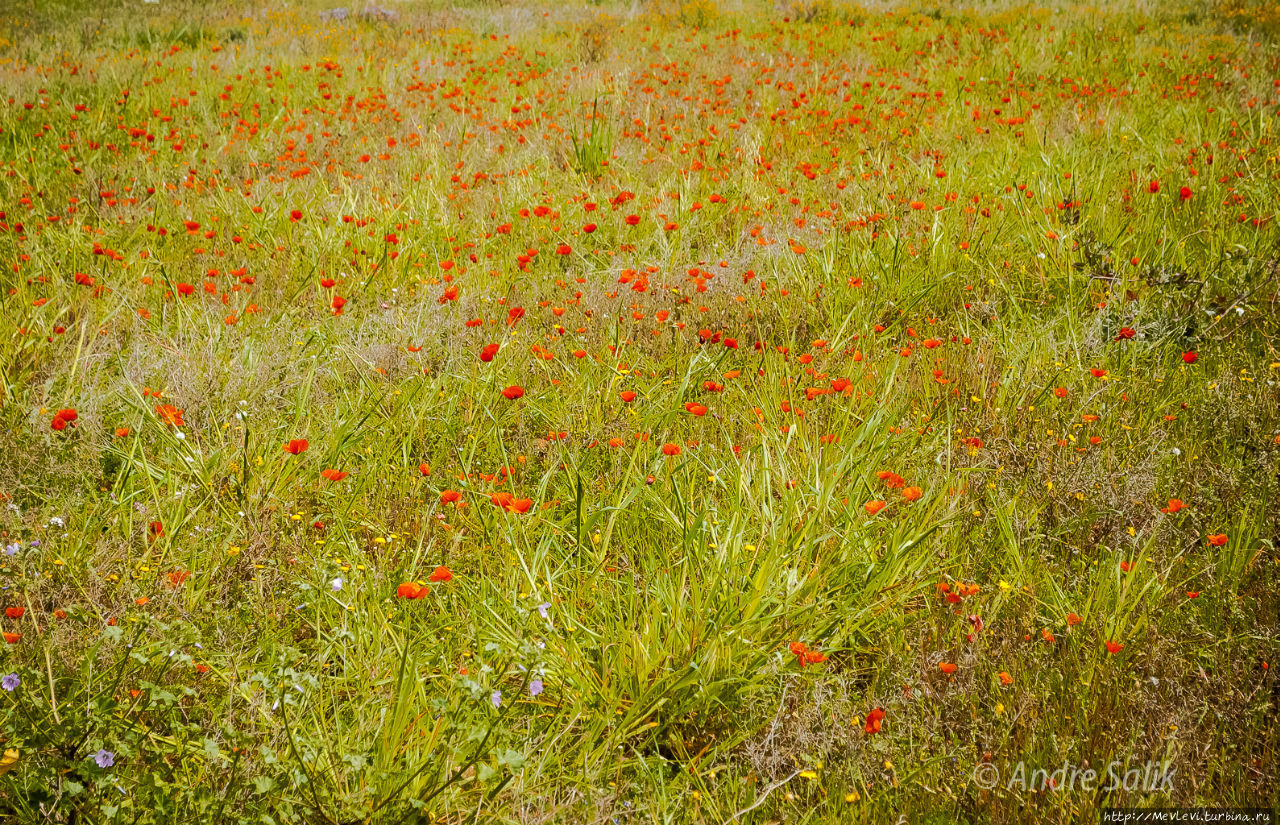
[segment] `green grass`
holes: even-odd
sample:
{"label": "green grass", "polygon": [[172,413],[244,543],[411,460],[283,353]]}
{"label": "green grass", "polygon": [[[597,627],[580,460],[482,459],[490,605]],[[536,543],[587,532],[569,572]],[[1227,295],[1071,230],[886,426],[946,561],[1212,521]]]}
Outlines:
{"label": "green grass", "polygon": [[[0,693],[0,812],[6,822],[675,822],[1090,821],[1109,806],[1277,806],[1277,547],[1280,482],[1279,154],[1280,57],[1265,8],[1076,7],[724,6],[690,3],[496,4],[353,6],[338,20],[321,4],[28,4],[0,22],[0,515],[5,673],[21,683]],[[1094,788],[1028,789],[1017,776],[1069,765],[1099,771]],[[1157,761],[1176,769],[1171,789],[1106,788],[1110,775]]]}

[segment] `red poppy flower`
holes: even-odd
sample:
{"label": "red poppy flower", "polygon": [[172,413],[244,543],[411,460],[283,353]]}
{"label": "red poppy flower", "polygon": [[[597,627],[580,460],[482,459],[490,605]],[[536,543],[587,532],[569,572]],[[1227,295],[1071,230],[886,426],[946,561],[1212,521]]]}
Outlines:
{"label": "red poppy flower", "polygon": [[1191,188],[1186,186],[1180,187],[1179,193],[1180,199],[1184,202],[1188,200],[1193,196],[1193,192]]}
{"label": "red poppy flower", "polygon": [[155,407],[156,414],[166,423],[175,427],[181,427],[185,425],[183,418],[184,411],[168,404],[162,404]]}
{"label": "red poppy flower", "polygon": [[509,400],[515,400],[521,398],[525,393],[524,389],[518,385],[512,385],[507,387],[502,391],[502,395]]}
{"label": "red poppy flower", "polygon": [[532,505],[532,500],[525,498],[516,498],[511,492],[501,491],[491,495],[491,501],[496,505],[509,512],[523,514],[528,512]]}
{"label": "red poppy flower", "polygon": [[441,502],[444,504],[456,504],[462,500],[462,493],[455,490],[447,489],[442,492],[441,497]]}
{"label": "red poppy flower", "polygon": [[494,343],[490,343],[483,348],[480,355],[480,360],[487,363],[492,361],[500,348],[499,344]]}
{"label": "red poppy flower", "polygon": [[902,477],[891,471],[885,470],[877,472],[877,477],[884,482],[889,489],[899,489],[905,487],[905,481]]}
{"label": "red poppy flower", "polygon": [[448,582],[453,578],[453,574],[449,568],[445,566],[437,566],[433,571],[428,580],[433,583],[444,582]]}
{"label": "red poppy flower", "polygon": [[1125,646],[1124,644],[1108,640],[1105,643],[1105,647],[1109,654],[1118,654]]}
{"label": "red poppy flower", "polygon": [[826,661],[827,657],[819,651],[807,647],[807,645],[801,642],[794,642],[789,645],[790,652],[797,657],[798,664],[802,668],[810,664],[817,664]]}
{"label": "red poppy flower", "polygon": [[298,455],[306,451],[309,447],[308,441],[304,439],[292,439],[283,446],[283,450],[293,455]]}
{"label": "red poppy flower", "polygon": [[429,476],[431,473],[431,469],[429,465],[425,462],[419,464],[418,468],[420,475],[424,476]]}
{"label": "red poppy flower", "polygon": [[1194,364],[1198,359],[1198,354],[1193,351],[1183,352],[1182,359],[1186,364]]}
{"label": "red poppy flower", "polygon": [[429,592],[429,587],[413,582],[406,582],[399,585],[396,592],[397,598],[406,599],[420,599],[426,596]]}
{"label": "red poppy flower", "polygon": [[25,608],[20,606],[10,607],[5,609],[5,616],[11,619],[20,619],[25,613]]}
{"label": "red poppy flower", "polygon": [[886,715],[885,711],[881,708],[877,707],[867,714],[864,730],[867,733],[881,733],[882,723]]}
{"label": "red poppy flower", "polygon": [[665,443],[662,448],[662,453],[667,456],[672,457],[679,455],[681,452],[681,447],[673,443]]}
{"label": "red poppy flower", "polygon": [[864,503],[864,509],[869,515],[874,516],[886,506],[886,501],[875,500]]}
{"label": "red poppy flower", "polygon": [[957,664],[946,662],[939,662],[938,667],[944,674],[951,675],[957,670]]}
{"label": "red poppy flower", "polygon": [[1225,546],[1228,542],[1228,536],[1225,534],[1212,534],[1208,536],[1208,543],[1215,547],[1220,547]]}
{"label": "red poppy flower", "polygon": [[325,469],[321,471],[321,476],[326,479],[333,482],[341,481],[350,474],[346,471],[341,471],[334,469]]}
{"label": "red poppy flower", "polygon": [[637,396],[637,392],[628,390],[620,392],[620,396],[621,400],[627,403],[634,401]]}

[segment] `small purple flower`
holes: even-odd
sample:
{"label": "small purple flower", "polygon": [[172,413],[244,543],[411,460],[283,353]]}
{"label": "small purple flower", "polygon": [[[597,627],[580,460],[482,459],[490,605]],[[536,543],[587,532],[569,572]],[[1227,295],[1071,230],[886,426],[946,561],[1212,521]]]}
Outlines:
{"label": "small purple flower", "polygon": [[490,698],[492,703],[495,708],[499,708],[501,704],[501,700],[502,698],[500,690],[494,690]]}
{"label": "small purple flower", "polygon": [[94,760],[100,768],[108,768],[113,766],[115,757],[114,753],[101,748],[98,752],[93,755]]}
{"label": "small purple flower", "polygon": [[550,602],[546,602],[537,606],[536,610],[537,609],[540,615],[544,619],[548,619],[548,609],[552,606]]}
{"label": "small purple flower", "polygon": [[4,690],[11,692],[17,689],[22,682],[16,673],[11,673],[0,678],[0,687],[4,687]]}
{"label": "small purple flower", "polygon": [[529,692],[532,697],[537,697],[544,691],[544,684],[542,678],[535,677],[530,682],[528,686]]}
{"label": "small purple flower", "polygon": [[5,547],[5,554],[8,556],[14,556],[19,552],[21,548],[20,544],[16,543],[12,543]]}

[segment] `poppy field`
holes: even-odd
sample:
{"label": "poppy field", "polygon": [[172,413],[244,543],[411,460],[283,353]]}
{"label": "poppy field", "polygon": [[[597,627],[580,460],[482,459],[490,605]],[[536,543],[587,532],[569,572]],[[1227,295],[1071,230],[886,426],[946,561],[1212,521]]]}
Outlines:
{"label": "poppy field", "polygon": [[1268,3],[843,4],[834,0],[729,4],[697,0],[411,3],[14,0],[0,15],[0,821],[29,823],[772,822],[1093,822],[1106,807],[1278,806],[1280,542],[1280,14]]}

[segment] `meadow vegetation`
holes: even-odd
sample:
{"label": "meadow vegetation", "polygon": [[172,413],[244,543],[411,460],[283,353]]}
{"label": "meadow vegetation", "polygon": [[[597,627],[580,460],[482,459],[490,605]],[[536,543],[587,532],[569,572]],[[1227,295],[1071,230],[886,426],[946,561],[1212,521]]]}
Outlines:
{"label": "meadow vegetation", "polygon": [[[576,3],[134,3],[15,0],[0,10],[0,603],[0,820],[25,823],[770,822],[1090,822],[1104,806],[1278,805],[1280,381],[1280,50],[1273,4],[850,5],[826,0],[730,5],[694,0]],[[1172,787],[1083,791],[981,785],[975,768],[1172,764]]]}

